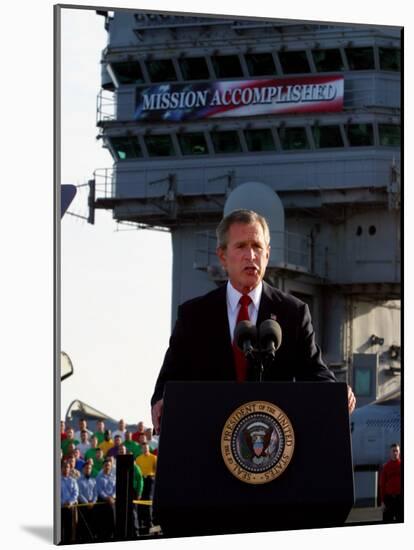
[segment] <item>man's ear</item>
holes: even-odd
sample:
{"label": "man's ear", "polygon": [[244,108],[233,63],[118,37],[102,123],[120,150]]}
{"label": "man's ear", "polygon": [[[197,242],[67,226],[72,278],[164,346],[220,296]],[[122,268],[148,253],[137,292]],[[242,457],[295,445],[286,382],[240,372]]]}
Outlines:
{"label": "man's ear", "polygon": [[216,249],[216,253],[218,257],[223,268],[226,268],[226,249],[221,247],[217,247]]}

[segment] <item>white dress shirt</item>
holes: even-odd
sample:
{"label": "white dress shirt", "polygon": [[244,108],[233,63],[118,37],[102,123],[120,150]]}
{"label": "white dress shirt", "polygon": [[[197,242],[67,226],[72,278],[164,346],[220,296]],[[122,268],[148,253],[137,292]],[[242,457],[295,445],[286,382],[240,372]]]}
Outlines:
{"label": "white dress shirt", "polygon": [[[234,332],[239,311],[241,306],[239,302],[242,294],[235,289],[228,280],[227,287],[227,310],[230,332],[231,341],[233,341]],[[252,323],[256,324],[260,302],[263,287],[263,283],[261,281],[260,284],[256,287],[248,294],[252,301],[248,306],[249,318]]]}

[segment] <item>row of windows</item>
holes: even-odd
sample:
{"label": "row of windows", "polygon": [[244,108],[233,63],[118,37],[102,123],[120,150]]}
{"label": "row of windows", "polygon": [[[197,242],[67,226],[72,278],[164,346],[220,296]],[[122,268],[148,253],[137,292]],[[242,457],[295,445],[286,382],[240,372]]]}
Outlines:
{"label": "row of windows", "polygon": [[[370,146],[375,145],[373,124],[358,124],[317,126],[307,129],[303,127],[294,127],[251,129],[242,130],[247,150],[251,152],[261,152],[281,150],[286,151],[298,150],[335,148],[344,147],[344,134],[349,147]],[[176,133],[181,155],[187,156],[206,155],[210,153],[221,154],[239,153],[244,151],[238,130],[225,130],[221,131]],[[123,137],[109,137],[109,142],[117,160],[125,160],[138,158],[144,156],[138,136],[127,136]],[[175,156],[176,152],[171,134],[143,135],[145,147],[149,157]],[[378,124],[379,146],[400,147],[400,126],[390,124]],[[208,136],[212,145],[208,145]]]}
{"label": "row of windows", "polygon": [[[259,53],[247,53],[243,55],[246,64],[248,75],[243,70],[240,55],[212,55],[210,59],[214,74],[211,73],[206,57],[199,57],[177,58],[177,65],[170,59],[146,60],[145,65],[149,79],[152,83],[175,81],[182,79],[186,81],[245,77],[272,76],[280,74],[275,64],[278,58],[283,75],[312,73],[311,61],[313,61],[316,72],[321,73],[326,72],[368,70],[400,71],[400,50],[396,48],[390,48],[378,47],[378,67],[375,60],[374,47],[354,47],[350,48],[315,49],[308,51],[286,51]],[[136,61],[111,63],[110,68],[119,84],[143,83],[145,79],[140,62]],[[177,69],[181,72],[179,76]]]}

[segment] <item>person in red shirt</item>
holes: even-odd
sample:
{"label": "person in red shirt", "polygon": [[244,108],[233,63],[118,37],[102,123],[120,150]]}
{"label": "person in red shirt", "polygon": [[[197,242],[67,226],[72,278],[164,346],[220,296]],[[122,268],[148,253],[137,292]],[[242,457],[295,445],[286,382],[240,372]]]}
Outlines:
{"label": "person in red shirt", "polygon": [[60,431],[61,431],[60,435],[61,441],[65,440],[67,437],[67,435],[65,429],[65,421],[61,420],[60,423]]}
{"label": "person in red shirt", "polygon": [[390,459],[382,468],[380,476],[380,495],[383,508],[383,522],[403,522],[403,513],[401,487],[401,470],[400,447],[396,442],[390,446]]}
{"label": "person in red shirt", "polygon": [[132,435],[132,440],[138,443],[139,443],[139,439],[140,435],[144,434],[145,436],[145,431],[144,422],[140,421],[137,424],[137,429]]}

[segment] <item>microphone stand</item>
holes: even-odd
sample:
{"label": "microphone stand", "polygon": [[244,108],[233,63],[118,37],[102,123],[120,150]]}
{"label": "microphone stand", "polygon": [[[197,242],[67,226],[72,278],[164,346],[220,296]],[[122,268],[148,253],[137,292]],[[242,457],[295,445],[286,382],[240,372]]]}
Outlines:
{"label": "microphone stand", "polygon": [[249,368],[249,372],[253,373],[252,377],[254,382],[257,377],[259,382],[262,382],[263,379],[264,367],[260,350],[252,347],[244,352]]}

